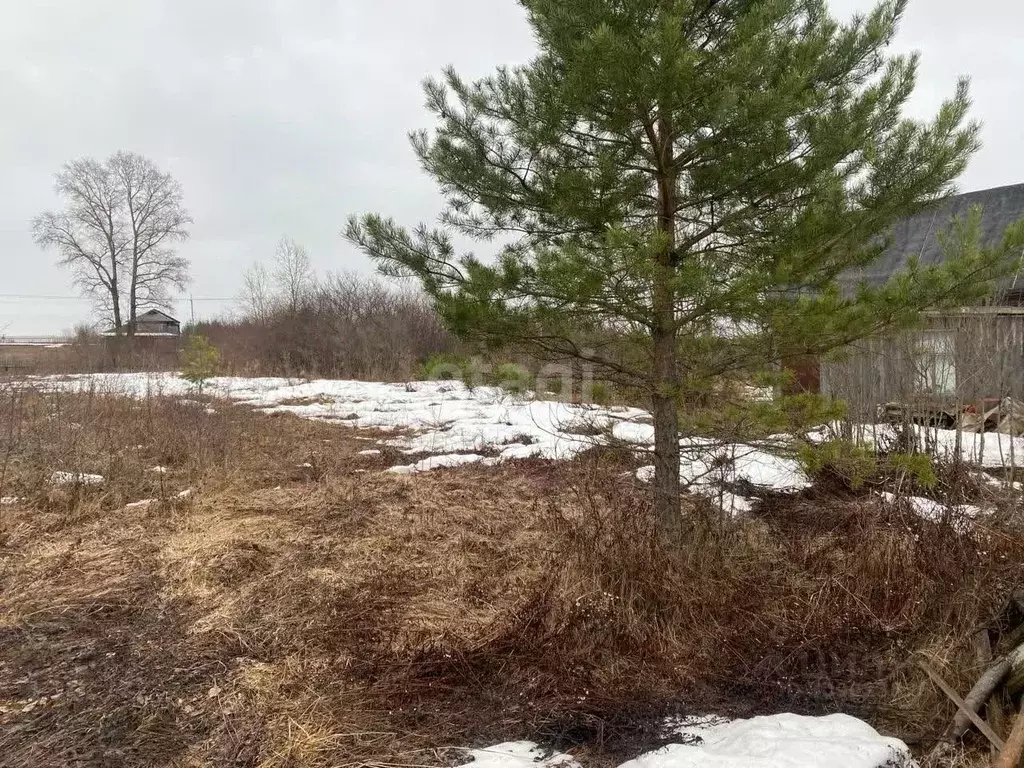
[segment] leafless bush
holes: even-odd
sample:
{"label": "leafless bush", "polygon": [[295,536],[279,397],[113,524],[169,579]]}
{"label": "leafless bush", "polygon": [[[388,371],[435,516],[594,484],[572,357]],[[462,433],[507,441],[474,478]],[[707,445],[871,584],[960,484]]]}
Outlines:
{"label": "leafless bush", "polygon": [[220,350],[225,367],[233,372],[377,379],[407,379],[416,376],[420,365],[428,356],[456,350],[457,342],[445,329],[425,298],[411,290],[394,287],[379,280],[347,275],[332,275],[321,281],[311,283],[299,294],[291,293],[286,301],[273,303],[269,308],[263,303],[259,312],[249,312],[240,319],[201,323],[196,328]]}

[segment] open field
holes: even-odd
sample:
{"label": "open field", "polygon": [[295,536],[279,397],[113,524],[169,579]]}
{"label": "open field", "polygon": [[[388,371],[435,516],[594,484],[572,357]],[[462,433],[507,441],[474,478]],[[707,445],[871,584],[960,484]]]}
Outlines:
{"label": "open field", "polygon": [[[395,432],[258,412],[252,406],[189,396],[120,396],[19,390],[5,393],[0,422],[0,765],[18,766],[110,765],[409,766],[457,764],[463,749],[523,738],[571,753],[585,765],[616,765],[663,743],[657,726],[664,715],[850,714],[922,751],[930,746],[954,712],[914,663],[924,656],[963,691],[977,673],[970,637],[1001,608],[1000,599],[1024,577],[1024,545],[1011,509],[964,527],[948,517],[925,520],[904,503],[887,504],[871,493],[830,495],[819,488],[762,497],[747,517],[726,520],[708,499],[691,497],[685,524],[672,541],[653,530],[646,489],[635,477],[645,458],[608,446],[562,461],[537,458],[403,475],[384,471],[427,455],[401,453]],[[89,475],[103,477],[95,484],[65,481]]]}
{"label": "open field", "polygon": [[33,373],[39,371],[49,372],[70,369],[78,361],[73,349],[66,345],[26,344],[5,343],[0,345],[0,373],[13,374]]}

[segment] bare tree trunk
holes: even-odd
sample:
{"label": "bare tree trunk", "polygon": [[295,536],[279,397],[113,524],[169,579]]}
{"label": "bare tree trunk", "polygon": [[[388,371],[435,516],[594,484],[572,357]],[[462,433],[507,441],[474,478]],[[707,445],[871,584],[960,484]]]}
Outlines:
{"label": "bare tree trunk", "polygon": [[120,303],[119,288],[115,271],[111,283],[110,290],[114,324],[114,332],[115,336],[120,336],[123,330],[121,308]]}
{"label": "bare tree trunk", "polygon": [[137,311],[137,287],[136,274],[137,270],[133,268],[133,271],[129,293],[129,318],[127,326],[127,335],[130,341],[134,339],[136,329]]}

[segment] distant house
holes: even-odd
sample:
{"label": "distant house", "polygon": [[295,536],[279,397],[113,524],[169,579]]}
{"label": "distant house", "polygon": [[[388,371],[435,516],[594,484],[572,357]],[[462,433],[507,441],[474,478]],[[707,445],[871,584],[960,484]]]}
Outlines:
{"label": "distant house", "polygon": [[[136,317],[134,335],[148,337],[180,337],[180,321],[161,311],[152,309]],[[116,329],[112,329],[102,334],[106,336],[127,335],[127,326],[121,328],[120,335]]]}
{"label": "distant house", "polygon": [[[806,361],[793,366],[806,389],[817,390],[847,402],[854,417],[869,418],[885,403],[917,404],[926,411],[947,413],[952,420],[960,411],[987,407],[991,402],[1008,397],[1024,401],[1024,277],[1014,274],[998,285],[995,295],[982,305],[926,313],[923,325],[917,330],[868,339],[855,344],[838,360],[808,366]],[[847,285],[863,282],[876,287],[906,267],[910,257],[917,257],[922,265],[941,263],[945,256],[936,236],[947,227],[952,218],[965,216],[973,205],[982,207],[982,246],[998,245],[1008,226],[1024,216],[1024,184],[957,195],[922,213],[898,222],[892,229],[890,246],[874,263],[843,277]]]}

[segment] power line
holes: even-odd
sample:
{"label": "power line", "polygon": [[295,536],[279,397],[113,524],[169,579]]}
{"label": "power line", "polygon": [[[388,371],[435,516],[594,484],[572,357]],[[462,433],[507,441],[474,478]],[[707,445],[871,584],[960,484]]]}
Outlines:
{"label": "power line", "polygon": [[[92,301],[90,297],[74,296],[46,295],[27,294],[0,294],[0,300],[28,300],[61,301],[65,300],[80,301]],[[196,302],[230,302],[237,301],[239,297],[194,297],[192,300]],[[183,303],[189,301],[189,297],[183,297],[170,300],[175,303]]]}

